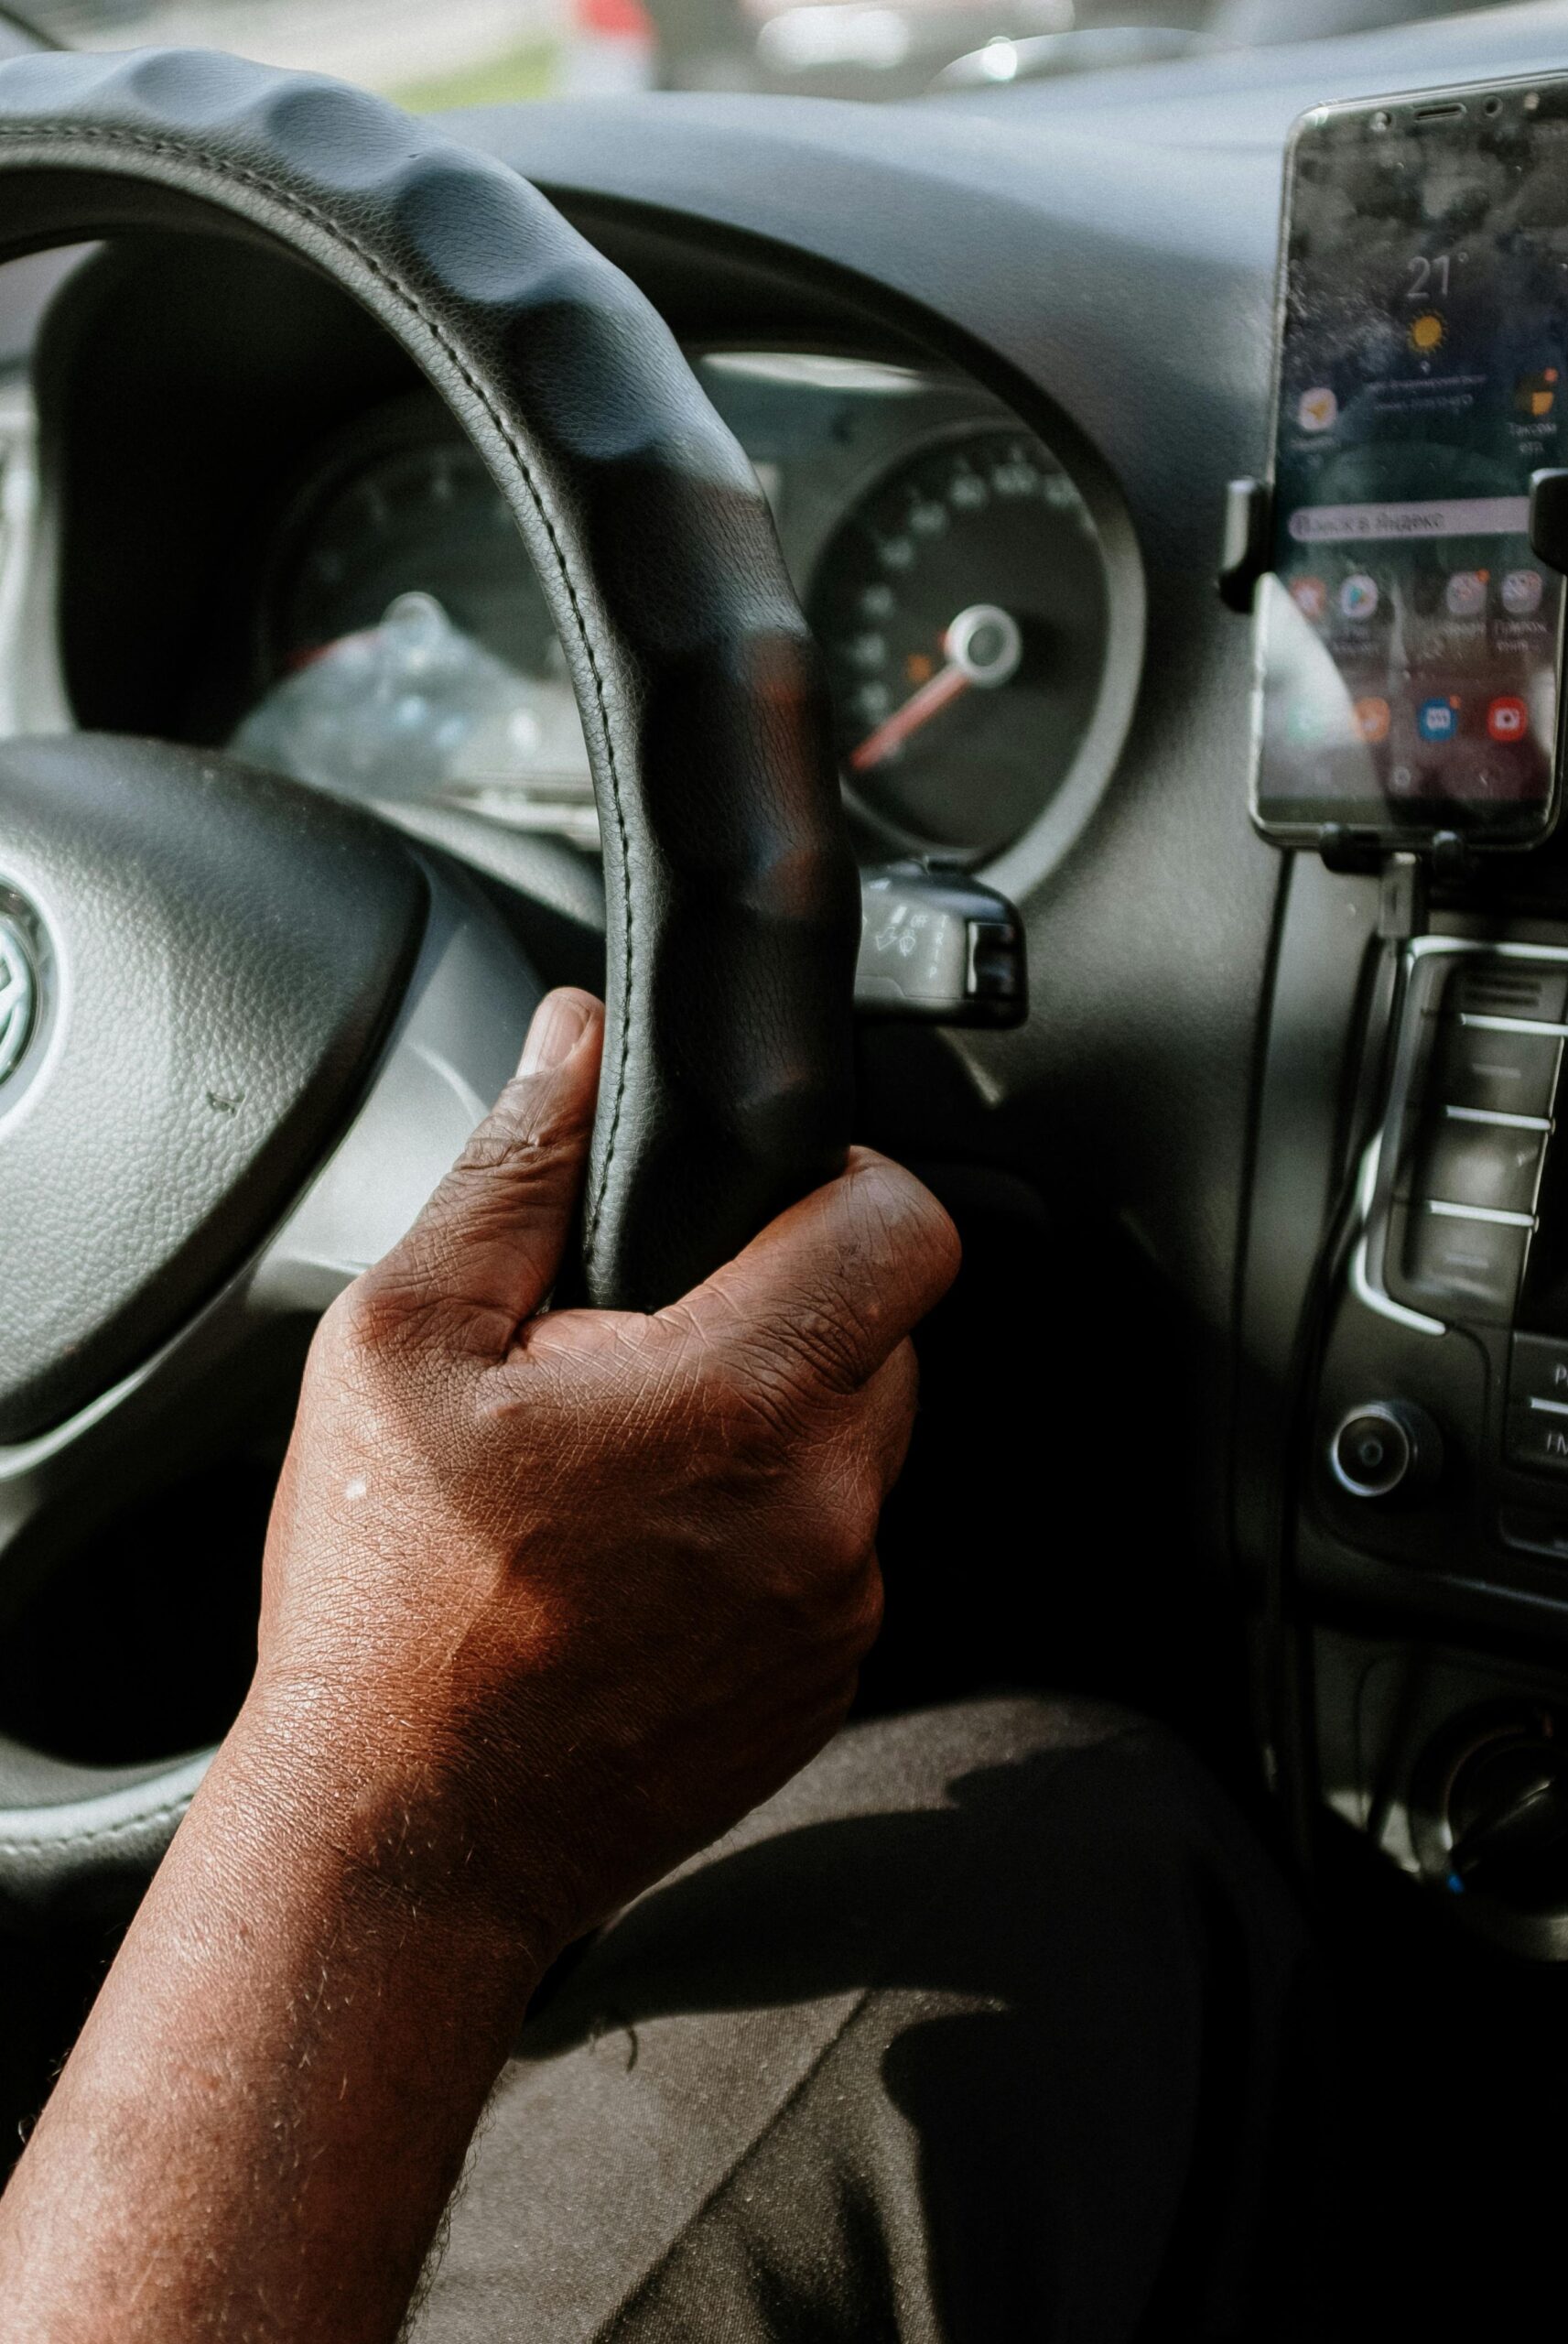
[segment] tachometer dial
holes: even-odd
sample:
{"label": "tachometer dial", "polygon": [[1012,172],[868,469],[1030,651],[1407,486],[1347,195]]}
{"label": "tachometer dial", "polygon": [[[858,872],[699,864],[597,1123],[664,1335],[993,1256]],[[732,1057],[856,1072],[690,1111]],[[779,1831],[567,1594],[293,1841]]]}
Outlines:
{"label": "tachometer dial", "polygon": [[275,682],[233,736],[240,753],[330,789],[373,799],[437,799],[463,805],[513,827],[546,830],[591,846],[599,836],[587,751],[563,654],[542,591],[508,508],[473,450],[395,415],[382,426],[390,446],[352,450],[347,468],[331,472],[299,520],[271,604],[265,656]]}
{"label": "tachometer dial", "polygon": [[520,545],[515,523],[477,453],[460,441],[420,436],[362,461],[314,505],[302,533],[307,542],[272,607],[272,662],[279,673],[303,666],[345,635],[376,626],[397,594],[418,590],[439,601],[452,623],[491,652],[526,672],[564,671],[546,605]]}
{"label": "tachometer dial", "polygon": [[861,500],[829,542],[815,574],[809,613],[828,659],[840,764],[850,797],[892,837],[978,854],[1000,848],[1033,820],[1066,773],[1093,714],[1105,659],[1108,603],[1104,559],[1089,513],[1072,481],[1038,440],[1014,427],[968,429],[901,462]]}

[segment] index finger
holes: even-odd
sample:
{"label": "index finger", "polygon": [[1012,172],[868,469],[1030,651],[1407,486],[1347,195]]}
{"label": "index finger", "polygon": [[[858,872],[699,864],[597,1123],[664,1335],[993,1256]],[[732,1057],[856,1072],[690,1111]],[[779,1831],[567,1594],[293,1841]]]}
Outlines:
{"label": "index finger", "polygon": [[946,1211],[914,1176],[871,1149],[853,1149],[844,1173],[778,1216],[734,1259],[661,1316],[718,1349],[760,1350],[772,1361],[785,1361],[803,1380],[829,1394],[860,1390],[949,1287],[959,1267],[960,1242]]}

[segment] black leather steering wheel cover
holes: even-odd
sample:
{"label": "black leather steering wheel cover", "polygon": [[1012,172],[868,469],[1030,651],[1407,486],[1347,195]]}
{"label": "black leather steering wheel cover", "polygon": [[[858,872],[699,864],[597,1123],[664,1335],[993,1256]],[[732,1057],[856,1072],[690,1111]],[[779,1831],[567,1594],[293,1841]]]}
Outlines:
{"label": "black leather steering wheel cover", "polygon": [[833,764],[820,671],[750,463],[702,395],[668,329],[636,288],[517,176],[361,91],[206,51],[23,56],[0,67],[0,256],[139,227],[182,226],[259,234],[335,279],[395,337],[456,412],[510,504],[552,610],[577,689],[600,809],[607,897],[608,1050],[582,1233],[585,1290],[600,1305],[656,1308],[711,1270],[778,1210],[839,1168],[848,1139],[851,1088],[850,1003],[860,904]]}

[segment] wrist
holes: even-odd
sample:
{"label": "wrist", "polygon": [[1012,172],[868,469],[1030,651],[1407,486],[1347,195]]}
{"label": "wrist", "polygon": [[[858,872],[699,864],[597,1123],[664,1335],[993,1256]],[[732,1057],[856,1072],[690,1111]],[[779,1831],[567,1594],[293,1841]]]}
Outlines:
{"label": "wrist", "polygon": [[[148,2339],[235,2331],[350,2337],[391,2335],[548,1951],[549,1931],[530,1898],[485,1887],[441,1775],[408,1729],[360,1735],[341,1708],[262,1673],[146,1894],[11,2189],[10,2294],[38,2208],[57,2207],[70,2300],[95,2307],[82,2332]],[[27,2333],[52,2333],[45,2276],[45,2313],[21,2312]]]}
{"label": "wrist", "polygon": [[421,1720],[389,1704],[373,1720],[332,1688],[262,1670],[193,1807],[190,1825],[245,1851],[269,1893],[311,1897],[399,1937],[413,1929],[467,1965],[481,1964],[517,1981],[524,1995],[573,1933],[564,1883],[539,1848],[531,1848],[514,1801],[503,1803],[477,1753],[453,1746]]}

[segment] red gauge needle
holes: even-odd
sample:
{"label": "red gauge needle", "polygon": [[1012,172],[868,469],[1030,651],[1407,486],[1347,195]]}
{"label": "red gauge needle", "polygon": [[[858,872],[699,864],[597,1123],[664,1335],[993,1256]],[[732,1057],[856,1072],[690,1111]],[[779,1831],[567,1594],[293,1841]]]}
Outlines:
{"label": "red gauge needle", "polygon": [[989,689],[1004,685],[1016,672],[1022,654],[1022,637],[1015,619],[997,605],[972,605],[957,615],[942,640],[946,664],[876,728],[849,754],[849,765],[857,774],[871,770],[887,759],[932,718],[971,688]]}
{"label": "red gauge needle", "polygon": [[849,760],[851,770],[858,773],[873,768],[898,749],[914,732],[948,704],[969,689],[972,679],[964,669],[950,662],[938,670],[852,751]]}

